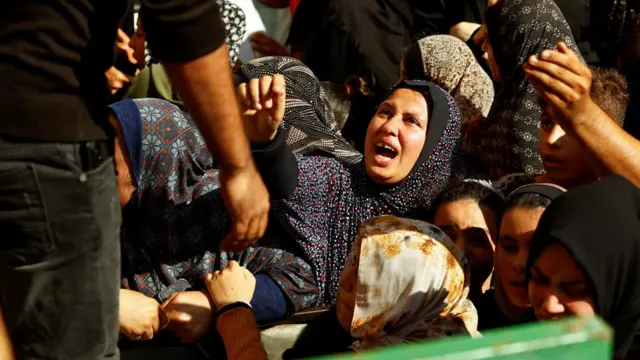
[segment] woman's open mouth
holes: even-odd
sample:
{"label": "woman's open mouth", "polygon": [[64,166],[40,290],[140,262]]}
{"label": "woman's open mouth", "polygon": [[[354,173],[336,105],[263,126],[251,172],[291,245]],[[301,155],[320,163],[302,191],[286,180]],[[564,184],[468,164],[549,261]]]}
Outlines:
{"label": "woman's open mouth", "polygon": [[381,142],[375,145],[375,153],[374,160],[376,164],[381,166],[385,166],[392,162],[398,155],[398,151],[391,146],[385,143]]}

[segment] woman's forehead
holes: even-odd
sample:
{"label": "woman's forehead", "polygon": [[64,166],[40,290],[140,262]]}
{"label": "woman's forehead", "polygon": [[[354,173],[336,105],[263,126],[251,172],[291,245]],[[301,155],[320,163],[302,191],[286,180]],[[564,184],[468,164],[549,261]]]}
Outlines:
{"label": "woman's forehead", "polygon": [[383,103],[392,104],[398,111],[407,112],[411,112],[417,115],[425,115],[428,111],[428,105],[424,94],[415,90],[407,88],[401,88],[394,91]]}

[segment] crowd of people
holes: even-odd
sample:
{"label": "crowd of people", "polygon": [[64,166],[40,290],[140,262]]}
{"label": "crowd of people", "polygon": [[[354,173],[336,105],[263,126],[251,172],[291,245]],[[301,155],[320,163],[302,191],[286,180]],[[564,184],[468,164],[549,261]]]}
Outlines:
{"label": "crowd of people", "polygon": [[[134,31],[128,35],[120,22],[129,1],[52,1],[0,4],[0,109],[6,118],[0,124],[0,223],[5,231],[0,248],[0,358],[104,359],[149,358],[150,351],[179,346],[198,358],[267,359],[260,341],[260,328],[318,306],[327,310],[308,322],[293,347],[282,355],[287,359],[354,352],[457,335],[479,337],[484,331],[571,316],[599,316],[613,328],[612,355],[617,359],[640,358],[640,109],[634,99],[640,96],[640,2],[581,0],[319,1],[258,0],[266,6],[291,9],[292,24],[287,44],[279,44],[264,33],[251,33],[246,0],[142,0]],[[254,51],[245,51],[247,38]]]}

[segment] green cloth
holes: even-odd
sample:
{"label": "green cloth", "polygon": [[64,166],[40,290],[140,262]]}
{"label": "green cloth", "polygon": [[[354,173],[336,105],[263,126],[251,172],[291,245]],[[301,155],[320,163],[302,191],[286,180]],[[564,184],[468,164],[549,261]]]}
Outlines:
{"label": "green cloth", "polygon": [[126,96],[132,99],[147,98],[155,98],[165,100],[179,107],[184,111],[184,104],[176,92],[174,92],[166,71],[162,65],[163,64],[155,63],[147,66],[136,76],[127,92]]}

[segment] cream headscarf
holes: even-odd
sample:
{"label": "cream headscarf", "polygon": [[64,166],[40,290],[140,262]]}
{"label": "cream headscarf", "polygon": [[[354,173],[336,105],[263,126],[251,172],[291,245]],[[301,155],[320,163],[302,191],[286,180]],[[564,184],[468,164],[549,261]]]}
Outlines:
{"label": "cream headscarf", "polygon": [[477,61],[473,53],[465,43],[451,35],[434,35],[422,39],[417,42],[422,58],[426,79],[440,86],[452,95],[458,104],[464,123],[487,117],[493,103],[495,93],[493,83],[489,75],[485,72]]}
{"label": "cream headscarf", "polygon": [[469,275],[468,264],[462,253],[444,233],[429,223],[390,216],[382,216],[362,224],[345,268],[345,274],[356,273],[355,300],[354,314],[351,325],[351,336],[359,340],[351,345],[355,351],[386,345],[411,342],[429,338],[436,338],[458,334],[468,334],[478,337],[476,309],[467,298],[469,290]]}

